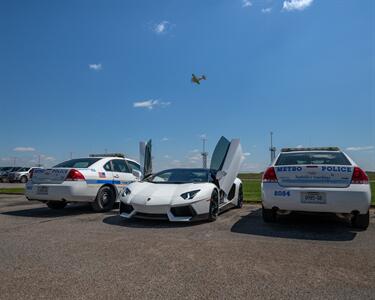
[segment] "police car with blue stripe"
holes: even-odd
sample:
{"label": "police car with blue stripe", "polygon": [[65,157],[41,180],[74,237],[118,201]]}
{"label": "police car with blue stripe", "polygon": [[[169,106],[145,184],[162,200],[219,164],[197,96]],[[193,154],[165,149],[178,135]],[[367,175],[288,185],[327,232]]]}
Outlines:
{"label": "police car with blue stripe", "polygon": [[293,211],[335,213],[350,218],[353,227],[365,229],[369,226],[369,211],[371,200],[371,192],[368,178],[365,172],[345,153],[336,147],[327,147],[325,148],[289,148],[283,149],[272,165],[264,173],[261,187],[262,193],[262,215],[265,222],[275,221],[278,214],[287,214]]}
{"label": "police car with blue stripe", "polygon": [[119,193],[129,184],[140,179],[142,174],[140,170],[140,166],[138,162],[127,158],[121,154],[94,154],[89,157],[73,159],[63,162],[49,169],[34,169],[30,175],[30,179],[26,185],[25,197],[29,200],[36,200],[45,203],[49,208],[56,209],[63,209],[68,203],[77,202],[89,202],[95,211],[107,211],[112,209],[115,202],[118,202]]}

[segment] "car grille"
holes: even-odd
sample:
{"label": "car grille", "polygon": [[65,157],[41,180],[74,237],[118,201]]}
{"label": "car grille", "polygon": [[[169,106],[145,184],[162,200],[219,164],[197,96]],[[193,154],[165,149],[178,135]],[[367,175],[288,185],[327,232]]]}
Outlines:
{"label": "car grille", "polygon": [[130,214],[134,209],[132,205],[126,204],[122,202],[120,202],[120,214],[123,213]]}
{"label": "car grille", "polygon": [[188,206],[172,207],[171,209],[171,213],[176,217],[194,217],[196,214],[195,210],[189,205]]}
{"label": "car grille", "polygon": [[137,217],[147,219],[164,220],[169,220],[167,214],[154,214],[138,212],[134,215]]}

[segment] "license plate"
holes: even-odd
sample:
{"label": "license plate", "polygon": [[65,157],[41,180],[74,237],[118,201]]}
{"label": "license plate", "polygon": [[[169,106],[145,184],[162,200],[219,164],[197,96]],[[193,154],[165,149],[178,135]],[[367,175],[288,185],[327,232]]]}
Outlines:
{"label": "license plate", "polygon": [[37,188],[37,194],[42,195],[48,195],[48,187],[44,186],[40,186],[38,187]]}
{"label": "license plate", "polygon": [[314,192],[309,192],[305,193],[302,193],[301,203],[316,204],[326,204],[326,198],[324,193]]}

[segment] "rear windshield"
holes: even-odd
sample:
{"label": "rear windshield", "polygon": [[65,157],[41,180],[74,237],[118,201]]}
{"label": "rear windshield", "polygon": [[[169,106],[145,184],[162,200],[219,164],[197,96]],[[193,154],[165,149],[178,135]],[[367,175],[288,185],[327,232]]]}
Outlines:
{"label": "rear windshield", "polygon": [[60,163],[52,168],[87,168],[89,167],[96,162],[102,158],[80,158],[78,159],[74,159]]}
{"label": "rear windshield", "polygon": [[281,153],[275,165],[350,165],[349,161],[343,153],[339,152],[303,152],[299,153]]}

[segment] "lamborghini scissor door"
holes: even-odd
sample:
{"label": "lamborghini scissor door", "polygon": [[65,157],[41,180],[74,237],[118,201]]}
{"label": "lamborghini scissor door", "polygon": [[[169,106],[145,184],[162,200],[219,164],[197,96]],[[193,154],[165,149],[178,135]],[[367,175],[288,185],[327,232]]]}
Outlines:
{"label": "lamborghini scissor door", "polygon": [[222,171],[222,176],[219,180],[219,186],[227,196],[238,174],[243,160],[243,156],[241,144],[239,139],[234,139],[231,141],[222,136],[216,146],[212,156],[210,168],[217,171]]}

